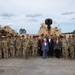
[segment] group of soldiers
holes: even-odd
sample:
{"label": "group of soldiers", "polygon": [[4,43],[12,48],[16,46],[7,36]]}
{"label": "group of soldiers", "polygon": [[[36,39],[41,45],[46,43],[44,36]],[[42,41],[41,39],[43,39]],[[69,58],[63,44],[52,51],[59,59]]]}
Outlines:
{"label": "group of soldiers", "polygon": [[67,39],[66,36],[62,37],[61,41],[62,43],[62,55],[64,59],[74,59],[75,57],[75,36],[73,34],[71,37],[70,35]]}
{"label": "group of soldiers", "polygon": [[21,36],[14,36],[16,37],[12,36],[4,37],[0,37],[0,58],[6,58],[4,59],[11,58],[26,58],[26,60],[29,56],[33,56],[31,57],[36,58],[37,52],[38,41],[36,37],[32,38],[34,37],[28,36],[25,38],[24,39],[24,34],[23,36],[19,37]]}
{"label": "group of soldiers", "polygon": [[[0,59],[3,58],[5,59],[10,58],[24,58],[28,59],[28,57],[31,57],[36,58],[36,56],[40,54],[37,53],[39,53],[38,48],[38,43],[39,37],[35,37],[31,36],[24,37],[24,35],[20,36],[17,36],[13,37],[15,36],[1,37],[0,35]],[[69,38],[66,38],[66,36],[62,36],[61,38],[60,36],[60,40],[62,44],[61,49],[61,57],[65,59],[75,59],[75,36],[71,36],[73,37],[69,36]],[[45,36],[45,37],[40,36],[42,40],[45,38],[47,39],[49,37]],[[56,36],[52,37],[54,36],[50,37],[54,40],[56,39],[54,38],[58,36]]]}

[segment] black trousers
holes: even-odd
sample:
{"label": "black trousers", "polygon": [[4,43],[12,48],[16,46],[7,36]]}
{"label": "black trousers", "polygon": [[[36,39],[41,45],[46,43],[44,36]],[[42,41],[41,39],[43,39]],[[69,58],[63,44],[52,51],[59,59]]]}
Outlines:
{"label": "black trousers", "polygon": [[39,55],[42,56],[43,52],[40,46],[39,51]]}
{"label": "black trousers", "polygon": [[59,49],[55,49],[55,56],[56,58],[60,58],[61,54],[61,50]]}
{"label": "black trousers", "polygon": [[54,53],[54,49],[53,48],[49,48],[48,55],[48,57],[53,57]]}

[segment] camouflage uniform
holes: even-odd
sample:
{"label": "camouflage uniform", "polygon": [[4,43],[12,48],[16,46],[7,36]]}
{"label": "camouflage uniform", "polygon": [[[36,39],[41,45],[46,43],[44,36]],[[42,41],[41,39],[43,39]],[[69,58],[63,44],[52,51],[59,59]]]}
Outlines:
{"label": "camouflage uniform", "polygon": [[0,60],[2,57],[2,41],[0,36]]}
{"label": "camouflage uniform", "polygon": [[74,59],[74,46],[75,46],[73,38],[70,38],[69,41],[69,48],[70,52],[69,50],[70,56],[71,57],[69,58]]}
{"label": "camouflage uniform", "polygon": [[25,57],[26,53],[25,55],[26,45],[26,41],[23,37],[22,41],[23,53],[23,58],[25,58]]}
{"label": "camouflage uniform", "polygon": [[38,41],[35,37],[33,40],[33,41],[32,45],[33,43],[32,50],[32,56],[35,58],[37,55],[37,53]]}
{"label": "camouflage uniform", "polygon": [[64,38],[62,40],[62,54],[64,59],[67,59],[68,57],[68,40]]}
{"label": "camouflage uniform", "polygon": [[74,59],[75,57],[75,34],[74,36]]}
{"label": "camouflage uniform", "polygon": [[21,59],[22,55],[22,51],[21,46],[21,41],[19,40],[22,40],[18,37],[16,40],[16,45],[15,43],[16,47],[16,57],[20,57]]}
{"label": "camouflage uniform", "polygon": [[24,56],[27,60],[28,56],[29,46],[29,39],[24,39],[23,42],[23,58]]}
{"label": "camouflage uniform", "polygon": [[7,59],[8,57],[8,39],[7,41],[6,36],[2,42],[2,46],[4,58]]}
{"label": "camouflage uniform", "polygon": [[34,41],[33,38],[30,38],[29,41],[29,56],[32,56],[32,54],[33,42]]}
{"label": "camouflage uniform", "polygon": [[10,53],[10,57],[13,57],[11,58],[15,57],[15,41],[12,37],[10,40],[9,38],[9,45]]}

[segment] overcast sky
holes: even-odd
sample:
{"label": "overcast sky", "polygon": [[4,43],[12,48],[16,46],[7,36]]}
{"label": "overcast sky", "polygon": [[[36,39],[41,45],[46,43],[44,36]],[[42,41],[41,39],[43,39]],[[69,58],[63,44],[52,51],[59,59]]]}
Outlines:
{"label": "overcast sky", "polygon": [[39,29],[41,23],[45,23],[44,22],[46,18],[51,18],[53,21],[52,27],[54,27],[59,26],[57,27],[61,28],[62,32],[70,32],[74,30],[75,30],[75,0],[0,0],[0,25],[4,26],[7,25],[8,25],[18,32],[19,29],[21,28],[25,28],[27,32],[27,33],[31,34],[35,34],[38,33],[38,29]]}

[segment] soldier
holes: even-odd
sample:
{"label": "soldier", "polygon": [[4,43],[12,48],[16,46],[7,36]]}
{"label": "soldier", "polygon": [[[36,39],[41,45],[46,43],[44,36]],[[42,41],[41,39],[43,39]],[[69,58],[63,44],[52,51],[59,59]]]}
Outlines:
{"label": "soldier", "polygon": [[75,57],[75,34],[74,36],[74,59]]}
{"label": "soldier", "polygon": [[68,59],[68,39],[67,41],[66,36],[64,36],[61,41],[62,41],[62,54],[64,59]]}
{"label": "soldier", "polygon": [[14,39],[13,37],[15,44],[14,43],[15,52],[14,57],[17,57],[16,53],[17,54],[16,42],[17,38],[15,38],[19,35],[14,35]]}
{"label": "soldier", "polygon": [[22,50],[23,54],[22,52],[23,59],[25,56],[25,38],[23,34],[22,36],[22,48],[23,52]]}
{"label": "soldier", "polygon": [[15,42],[16,48],[16,57],[17,57],[21,58],[22,56],[21,44],[21,41],[19,40],[21,40],[19,36],[17,36],[16,39],[16,44]]}
{"label": "soldier", "polygon": [[10,47],[10,43],[9,43],[11,36],[9,34],[7,39],[8,43],[8,58],[12,57],[11,56]]}
{"label": "soldier", "polygon": [[0,60],[2,57],[2,37],[0,35]]}
{"label": "soldier", "polygon": [[74,59],[75,57],[75,35],[73,33],[72,38],[74,45],[73,44],[74,50]]}
{"label": "soldier", "polygon": [[23,57],[23,36],[24,35],[20,36],[21,48],[21,57]]}
{"label": "soldier", "polygon": [[[75,44],[74,46],[74,58],[75,56]],[[75,43],[75,34],[74,36],[74,45]]]}
{"label": "soldier", "polygon": [[74,41],[72,37],[69,37],[69,49],[70,59],[74,59],[74,45],[75,47]]}
{"label": "soldier", "polygon": [[33,36],[30,36],[29,39],[29,56],[32,56],[32,52],[33,40]]}
{"label": "soldier", "polygon": [[13,37],[14,36],[10,36],[9,41],[9,43],[10,55],[11,58],[15,57],[15,41]]}
{"label": "soldier", "polygon": [[8,57],[8,42],[7,37],[4,37],[3,41],[2,42],[2,46],[3,52],[3,56],[6,60]]}
{"label": "soldier", "polygon": [[32,45],[33,43],[32,48],[32,54],[33,58],[36,58],[37,54],[37,53],[38,41],[36,37],[34,37],[33,41]]}
{"label": "soldier", "polygon": [[28,54],[30,46],[29,45],[29,38],[28,37],[24,39],[23,42],[23,55],[27,60],[28,58]]}

